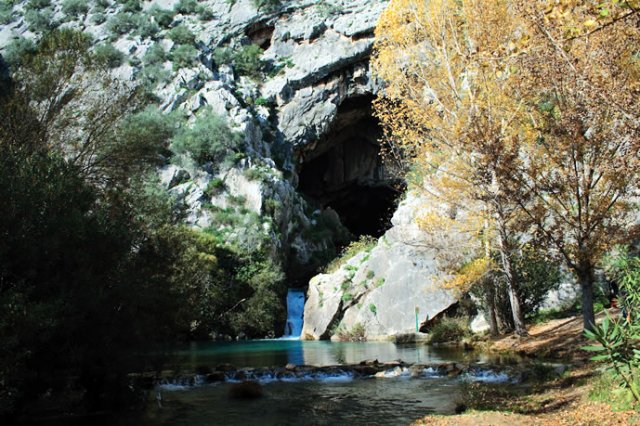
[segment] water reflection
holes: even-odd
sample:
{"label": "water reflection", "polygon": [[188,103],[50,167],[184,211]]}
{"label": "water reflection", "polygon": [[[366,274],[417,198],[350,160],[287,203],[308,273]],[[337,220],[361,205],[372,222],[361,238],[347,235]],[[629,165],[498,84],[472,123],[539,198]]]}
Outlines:
{"label": "water reflection", "polygon": [[203,342],[193,343],[178,351],[179,363],[186,369],[204,365],[213,366],[224,363],[230,363],[237,367],[264,367],[283,366],[287,364],[324,366],[342,364],[355,364],[368,359],[383,362],[401,360],[412,363],[422,363],[446,361],[455,361],[496,362],[495,356],[473,352],[469,353],[453,348],[436,348],[422,344],[396,344],[388,342],[352,342],[336,343],[321,341],[270,340],[234,342]]}

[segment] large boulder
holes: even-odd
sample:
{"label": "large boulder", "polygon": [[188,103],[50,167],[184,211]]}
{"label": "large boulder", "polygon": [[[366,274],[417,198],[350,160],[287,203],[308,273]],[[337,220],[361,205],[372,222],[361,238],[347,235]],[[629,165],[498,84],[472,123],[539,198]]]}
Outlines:
{"label": "large boulder", "polygon": [[334,273],[316,276],[310,282],[304,316],[303,339],[327,339],[334,328],[339,327],[346,331],[363,326],[368,339],[416,331],[416,313],[419,325],[438,314],[457,302],[456,292],[441,286],[448,275],[437,262],[434,250],[428,243],[426,234],[416,224],[416,216],[426,209],[425,200],[414,194],[410,193],[397,209],[392,220],[393,227],[385,233],[371,250],[362,252],[350,259]]}

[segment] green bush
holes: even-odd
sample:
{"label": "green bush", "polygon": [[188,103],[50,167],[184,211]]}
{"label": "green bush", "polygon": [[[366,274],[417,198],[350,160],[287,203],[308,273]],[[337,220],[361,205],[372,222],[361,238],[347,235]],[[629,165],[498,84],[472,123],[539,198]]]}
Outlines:
{"label": "green bush", "polygon": [[137,32],[143,39],[147,38],[152,39],[160,32],[160,28],[156,22],[146,19],[141,21],[139,26]]}
{"label": "green bush", "polygon": [[634,399],[636,405],[640,405],[640,352],[638,345],[640,338],[640,258],[630,255],[627,247],[619,247],[614,255],[607,257],[603,262],[608,275],[618,283],[621,292],[626,293],[624,298],[620,302],[626,312],[626,318],[612,318],[607,314],[601,325],[593,327],[593,330],[586,330],[584,336],[598,344],[584,347],[584,350],[591,351],[596,353],[592,360],[606,363],[608,370],[615,376],[621,388],[629,391]]}
{"label": "green bush", "polygon": [[158,25],[164,28],[169,28],[174,20],[175,12],[165,9],[160,8],[154,5],[150,10],[150,13]]}
{"label": "green bush", "polygon": [[12,22],[13,22],[14,18],[13,11],[13,6],[14,5],[9,2],[0,2],[0,25],[6,25]]}
{"label": "green bush", "polygon": [[236,72],[240,75],[255,77],[259,76],[263,68],[263,64],[260,58],[263,52],[263,50],[257,45],[251,44],[236,50],[229,48],[219,48],[214,51],[213,58],[216,65],[228,64],[233,66]]}
{"label": "green bush", "polygon": [[456,318],[444,317],[429,329],[430,343],[437,343],[459,341],[471,335],[471,331],[469,326],[469,322],[467,318]]}
{"label": "green bush", "polygon": [[205,6],[200,5],[197,10],[197,12],[201,21],[208,21],[212,20],[214,16],[213,11],[209,8]]}
{"label": "green bush", "polygon": [[344,248],[339,256],[326,266],[325,273],[331,273],[336,271],[350,259],[361,252],[370,252],[374,248],[377,243],[377,239],[371,236],[363,235],[357,240],[351,242],[348,246]]}
{"label": "green bush", "polygon": [[173,66],[174,72],[182,68],[185,68],[193,66],[197,63],[197,59],[198,51],[194,46],[190,45],[174,45],[171,50],[169,55],[169,59],[173,62]]}
{"label": "green bush", "polygon": [[31,53],[35,52],[36,47],[33,41],[24,37],[20,37],[13,40],[5,49],[3,57],[9,66],[15,69],[20,66],[25,55]]}
{"label": "green bush", "polygon": [[174,11],[178,13],[185,14],[191,14],[196,13],[197,7],[198,9],[198,4],[197,0],[179,0],[174,7]]}
{"label": "green bush", "polygon": [[139,0],[127,0],[125,1],[120,1],[118,2],[122,4],[121,12],[126,12],[131,13],[138,12],[142,10],[142,6]]}
{"label": "green bush", "polygon": [[364,326],[360,323],[355,323],[352,329],[347,329],[342,323],[334,330],[332,334],[338,336],[339,341],[343,341],[359,342],[366,341],[365,330]]}
{"label": "green bush", "polygon": [[212,197],[217,194],[221,192],[225,187],[225,183],[223,179],[217,177],[213,177],[208,183],[206,188],[204,192],[207,196]]}
{"label": "green bush", "polygon": [[98,13],[94,13],[91,17],[91,22],[94,24],[99,25],[105,22],[106,20],[106,16],[104,13],[96,12]]}
{"label": "green bush", "polygon": [[112,45],[107,43],[98,45],[94,49],[94,58],[97,63],[103,66],[110,68],[115,68],[120,66],[123,62],[125,57],[124,53],[123,53]]}
{"label": "green bush", "polygon": [[262,66],[262,62],[260,58],[263,52],[263,50],[258,45],[252,44],[250,45],[244,46],[234,54],[233,63],[237,72],[241,75],[245,75],[255,77],[259,76]]}
{"label": "green bush", "polygon": [[268,11],[272,11],[276,9],[281,6],[281,1],[279,0],[252,0],[253,5],[259,10],[264,9]]}
{"label": "green bush", "polygon": [[114,35],[122,35],[130,32],[134,30],[138,27],[139,23],[139,16],[129,13],[121,12],[117,12],[107,23],[107,29]]}
{"label": "green bush", "polygon": [[167,58],[166,53],[161,43],[155,43],[147,49],[143,57],[143,63],[146,65],[150,65],[161,64],[165,62]]}
{"label": "green bush", "polygon": [[52,5],[51,4],[51,0],[29,0],[25,5],[25,10],[28,11],[35,10],[39,10],[47,8]]}
{"label": "green bush", "polygon": [[209,110],[204,111],[206,112],[200,114],[192,127],[185,129],[176,136],[172,144],[172,150],[178,154],[189,154],[193,159],[202,164],[210,161],[215,164],[219,164],[225,159],[241,148],[242,144],[242,137],[237,133],[233,132],[222,118]]}
{"label": "green bush", "polygon": [[185,25],[180,25],[170,30],[168,34],[168,38],[172,40],[175,44],[184,45],[193,44],[195,41],[195,36]]}
{"label": "green bush", "polygon": [[29,30],[35,33],[44,33],[52,30],[56,28],[59,24],[53,17],[53,12],[49,9],[44,9],[38,10],[32,9],[34,10],[29,10],[25,13],[24,18],[27,23]]}
{"label": "green bush", "polygon": [[64,0],[62,3],[62,11],[67,15],[75,17],[82,14],[86,14],[89,10],[88,6],[87,1],[83,0]]}

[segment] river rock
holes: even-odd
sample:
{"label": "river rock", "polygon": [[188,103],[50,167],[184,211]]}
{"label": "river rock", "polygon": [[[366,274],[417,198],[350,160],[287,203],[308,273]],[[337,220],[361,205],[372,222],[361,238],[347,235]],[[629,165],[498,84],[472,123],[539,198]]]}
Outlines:
{"label": "river rock", "polygon": [[231,384],[229,388],[229,394],[230,398],[237,399],[255,399],[259,398],[263,396],[263,390],[262,386],[258,383],[253,381],[243,381],[245,382]]}

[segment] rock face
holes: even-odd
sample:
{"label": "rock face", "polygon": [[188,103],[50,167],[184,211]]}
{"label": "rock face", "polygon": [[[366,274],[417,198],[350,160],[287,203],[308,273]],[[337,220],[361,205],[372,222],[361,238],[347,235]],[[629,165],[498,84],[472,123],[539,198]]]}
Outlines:
{"label": "rock face", "polygon": [[[368,61],[373,46],[375,25],[388,0],[281,0],[279,7],[256,9],[254,0],[201,0],[193,11],[172,12],[169,24],[155,25],[154,8],[172,9],[181,2],[174,0],[141,1],[142,10],[125,10],[124,2],[90,2],[88,12],[70,16],[63,9],[64,1],[54,1],[38,13],[49,13],[52,25],[77,29],[91,35],[96,44],[110,44],[124,55],[123,63],[112,70],[121,80],[147,84],[150,71],[159,75],[151,87],[163,112],[179,111],[191,122],[205,109],[212,111],[243,135],[246,148],[242,159],[229,167],[212,164],[198,165],[188,158],[173,158],[158,171],[161,183],[184,208],[187,224],[219,234],[225,242],[267,251],[284,263],[293,284],[304,285],[312,272],[336,254],[336,246],[346,243],[353,234],[383,235],[374,249],[358,254],[334,274],[316,276],[309,285],[303,334],[310,338],[328,338],[331,328],[339,324],[348,330],[363,324],[367,337],[414,331],[417,308],[419,323],[437,314],[456,300],[452,293],[439,287],[442,274],[428,248],[420,247],[421,233],[412,221],[421,202],[411,195],[402,203],[389,224],[389,212],[402,188],[378,158],[380,129],[371,114],[371,104],[379,85],[370,75]],[[28,19],[28,1],[17,2],[0,27],[0,54],[6,55],[16,38],[37,39],[42,31]],[[221,49],[237,52],[252,44],[262,48],[260,76],[243,75],[235,62],[219,60]],[[187,46],[192,53],[188,61],[177,61],[179,45],[171,32],[178,27],[187,28],[195,37]],[[137,24],[114,32],[114,21],[128,19]],[[149,55],[159,49],[164,53],[149,66]]]}
{"label": "rock face", "polygon": [[410,193],[397,209],[392,220],[393,227],[384,234],[372,249],[363,251],[347,261],[342,267],[332,274],[318,275],[311,280],[304,315],[305,321],[302,333],[304,339],[326,339],[333,333],[332,328],[339,327],[347,332],[357,327],[363,327],[367,338],[372,338],[416,331],[416,315],[419,324],[443,311],[457,301],[455,294],[441,286],[445,273],[440,269],[433,252],[425,243],[425,236],[415,223],[415,217],[425,208],[423,200]]}

